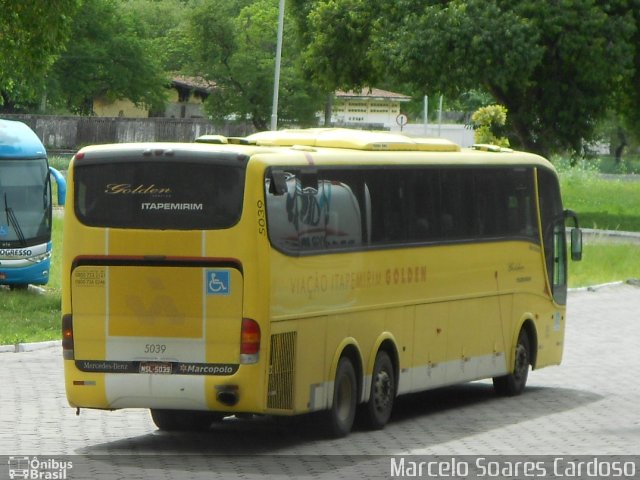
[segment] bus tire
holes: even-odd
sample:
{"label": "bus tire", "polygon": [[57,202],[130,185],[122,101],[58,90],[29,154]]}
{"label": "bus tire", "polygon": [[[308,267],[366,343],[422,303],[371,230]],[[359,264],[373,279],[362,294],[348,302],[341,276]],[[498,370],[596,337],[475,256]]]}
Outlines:
{"label": "bus tire", "polygon": [[387,352],[383,351],[379,351],[375,361],[372,375],[371,390],[368,402],[363,405],[359,413],[359,422],[363,427],[374,430],[383,428],[390,418],[395,397],[396,390],[395,373],[393,364]]}
{"label": "bus tire", "polygon": [[205,431],[209,430],[213,422],[217,422],[223,420],[223,415],[211,412],[199,411],[169,410],[161,409],[150,409],[151,416],[154,423],[160,430],[169,431]]}
{"label": "bus tire", "polygon": [[331,437],[338,438],[344,437],[350,433],[353,425],[356,411],[357,399],[357,383],[355,370],[352,363],[348,358],[343,356],[339,361],[336,373],[334,385],[333,400],[331,407],[328,412],[328,418],[326,424],[327,432]]}
{"label": "bus tire", "polygon": [[521,394],[524,390],[527,381],[529,368],[531,361],[530,341],[526,331],[522,329],[519,335],[515,355],[513,372],[507,375],[493,378],[493,383],[496,393],[502,396],[515,396]]}

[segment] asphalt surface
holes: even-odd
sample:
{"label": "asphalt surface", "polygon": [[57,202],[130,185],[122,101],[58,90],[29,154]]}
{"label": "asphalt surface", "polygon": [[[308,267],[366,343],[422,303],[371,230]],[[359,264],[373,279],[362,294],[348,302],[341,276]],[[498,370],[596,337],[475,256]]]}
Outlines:
{"label": "asphalt surface", "polygon": [[[56,468],[70,478],[390,478],[431,475],[409,475],[412,471],[398,469],[400,458],[435,459],[439,462],[476,462],[477,456],[510,455],[518,457],[490,457],[508,463],[510,458],[543,458],[605,458],[609,455],[636,456],[623,458],[636,463],[633,478],[640,478],[640,383],[637,378],[640,364],[640,286],[625,284],[569,292],[565,353],[562,365],[531,372],[525,394],[515,398],[496,397],[489,380],[398,398],[391,422],[381,431],[355,431],[346,439],[330,440],[320,435],[310,418],[292,422],[271,419],[228,419],[207,433],[159,433],[145,410],[128,410],[111,412],[83,410],[79,416],[66,404],[61,353],[59,346],[19,353],[0,353],[0,479],[8,478],[22,457],[50,476]],[[65,461],[72,462],[72,468],[57,468]],[[458,478],[474,478],[463,473]]]}

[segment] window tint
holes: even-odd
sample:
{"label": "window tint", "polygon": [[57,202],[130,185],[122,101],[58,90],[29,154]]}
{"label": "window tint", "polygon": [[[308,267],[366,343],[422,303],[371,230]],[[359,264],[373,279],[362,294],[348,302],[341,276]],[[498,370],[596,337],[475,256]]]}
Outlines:
{"label": "window tint", "polygon": [[48,241],[51,229],[50,204],[51,199],[48,166],[45,158],[40,159],[14,160],[1,160],[0,165],[0,203],[2,210],[2,220],[0,220],[0,242],[6,246],[24,246],[24,240],[32,242]]}
{"label": "window tint", "polygon": [[131,162],[76,164],[75,177],[75,207],[78,218],[87,225],[110,227],[153,229],[207,229],[228,228],[237,222],[241,216],[244,185],[244,168],[240,166],[178,161],[151,162],[131,161]]}
{"label": "window tint", "polygon": [[310,185],[305,180],[305,169],[292,169],[286,172],[287,193],[277,196],[269,186],[271,181],[267,174],[267,204],[270,238],[274,245],[285,250],[325,250],[363,246],[379,246],[436,242],[512,238],[522,238],[538,242],[533,175],[533,169],[497,168],[438,168],[354,167],[313,170],[314,182]]}

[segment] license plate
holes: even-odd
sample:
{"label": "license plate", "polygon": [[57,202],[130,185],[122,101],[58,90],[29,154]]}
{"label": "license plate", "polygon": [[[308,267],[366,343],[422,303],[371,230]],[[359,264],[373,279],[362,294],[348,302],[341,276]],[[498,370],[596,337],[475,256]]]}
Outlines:
{"label": "license plate", "polygon": [[140,365],[139,372],[145,374],[172,374],[172,364],[164,362],[141,362]]}

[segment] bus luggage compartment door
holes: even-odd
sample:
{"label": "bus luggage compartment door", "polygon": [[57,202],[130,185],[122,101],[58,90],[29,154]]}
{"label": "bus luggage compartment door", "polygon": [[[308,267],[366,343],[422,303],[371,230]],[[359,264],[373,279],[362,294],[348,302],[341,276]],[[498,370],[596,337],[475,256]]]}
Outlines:
{"label": "bus luggage compartment door", "polygon": [[239,342],[241,325],[243,280],[241,272],[234,267],[209,265],[185,266],[142,265],[82,265],[75,268],[72,275],[72,306],[76,365],[80,370],[104,374],[104,387],[108,408],[134,407],[207,409],[214,405],[213,380],[237,372],[240,350]]}

